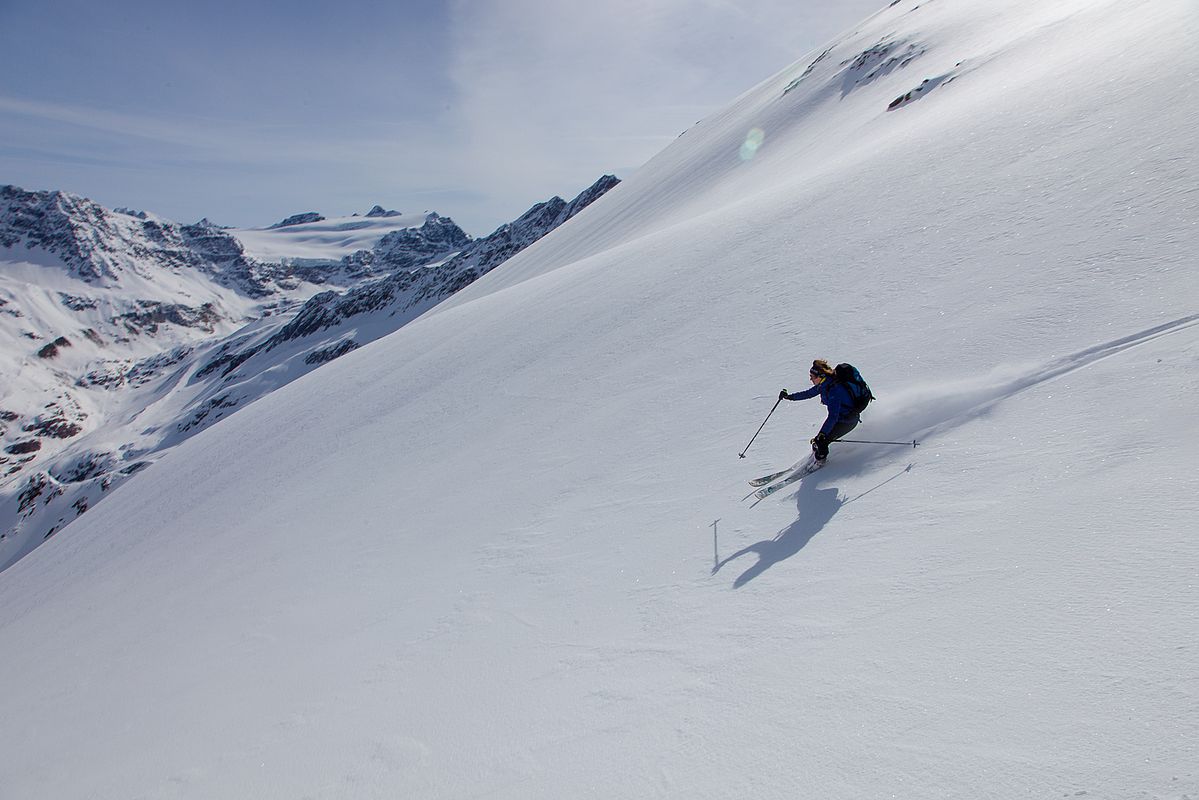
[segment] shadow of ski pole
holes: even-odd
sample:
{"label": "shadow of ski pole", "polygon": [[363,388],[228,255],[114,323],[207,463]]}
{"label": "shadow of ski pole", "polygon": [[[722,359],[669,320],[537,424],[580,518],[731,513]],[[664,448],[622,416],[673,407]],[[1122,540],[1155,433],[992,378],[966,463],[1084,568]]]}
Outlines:
{"label": "shadow of ski pole", "polygon": [[903,475],[912,471],[914,464],[910,463],[907,467],[895,475],[872,488],[862,493],[851,499],[844,501],[843,505],[855,502],[860,499],[902,476]]}

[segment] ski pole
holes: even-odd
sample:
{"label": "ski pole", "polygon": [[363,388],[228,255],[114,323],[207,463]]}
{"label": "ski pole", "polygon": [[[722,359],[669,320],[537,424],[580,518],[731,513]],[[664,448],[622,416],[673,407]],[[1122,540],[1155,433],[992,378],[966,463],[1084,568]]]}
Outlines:
{"label": "ski pole", "polygon": [[910,445],[914,448],[918,446],[919,442],[915,440],[908,442],[869,441],[857,440],[838,439],[834,441],[849,443],[878,444],[876,445],[899,445],[906,446]]}
{"label": "ski pole", "polygon": [[745,454],[748,450],[750,446],[760,432],[764,427],[766,423],[783,398],[780,396],[766,417],[762,424],[741,453],[739,453],[739,458],[745,458]]}

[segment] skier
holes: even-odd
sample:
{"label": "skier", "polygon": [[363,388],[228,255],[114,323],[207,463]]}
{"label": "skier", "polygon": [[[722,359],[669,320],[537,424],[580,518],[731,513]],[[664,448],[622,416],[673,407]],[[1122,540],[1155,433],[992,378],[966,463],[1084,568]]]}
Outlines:
{"label": "skier", "polygon": [[794,401],[807,399],[818,396],[828,410],[827,417],[819,432],[811,441],[814,457],[818,464],[822,464],[828,456],[830,442],[837,440],[852,431],[860,422],[860,415],[855,409],[855,399],[847,383],[834,380],[836,373],[824,359],[813,360],[809,375],[813,387],[803,391],[789,394],[785,388],[779,393],[779,398]]}

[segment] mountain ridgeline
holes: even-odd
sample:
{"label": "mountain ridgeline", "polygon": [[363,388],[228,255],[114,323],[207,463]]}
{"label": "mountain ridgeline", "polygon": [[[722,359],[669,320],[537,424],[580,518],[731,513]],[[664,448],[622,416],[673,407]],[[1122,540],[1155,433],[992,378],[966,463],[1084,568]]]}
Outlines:
{"label": "mountain ridgeline", "polygon": [[256,257],[244,242],[253,233],[220,227],[206,220],[186,226],[140,210],[110,209],[76,195],[0,186],[0,337],[5,345],[0,370],[7,388],[0,398],[0,570],[14,563],[173,446],[277,388],[400,327],[497,267],[579,213],[620,181],[606,175],[569,202],[555,196],[485,237],[473,239],[449,218],[432,212],[415,217],[375,206],[368,214],[333,221],[316,212],[299,213],[265,229],[287,251],[289,236],[312,236],[319,225],[332,232],[375,232],[367,246],[334,257]]}
{"label": "mountain ridgeline", "polygon": [[[32,192],[8,185],[0,188],[0,246],[8,250],[18,246],[56,256],[71,276],[91,285],[106,286],[116,284],[129,272],[151,279],[156,271],[190,269],[211,279],[253,298],[266,296],[284,275],[276,265],[257,263],[246,257],[238,240],[205,220],[192,225],[183,225],[154,217],[144,212],[111,211],[90,200],[61,192]],[[13,255],[0,250],[0,256],[9,261]]]}

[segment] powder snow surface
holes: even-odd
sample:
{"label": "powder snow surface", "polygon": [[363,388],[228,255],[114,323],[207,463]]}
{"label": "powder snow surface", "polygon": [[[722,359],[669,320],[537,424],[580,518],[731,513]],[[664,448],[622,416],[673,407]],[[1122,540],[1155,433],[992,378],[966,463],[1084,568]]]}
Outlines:
{"label": "powder snow surface", "polygon": [[248,256],[266,262],[276,262],[301,260],[336,261],[359,250],[370,250],[384,235],[403,229],[420,227],[426,220],[427,214],[398,214],[394,216],[365,217],[355,216],[327,219],[315,222],[268,228],[230,230],[231,234],[240,241]]}
{"label": "powder snow surface", "polygon": [[[1199,127],[1199,22],[1191,1],[902,0],[710,116],[577,218],[416,322],[295,382],[185,443],[0,577],[0,796],[18,798],[1017,798],[1199,798],[1199,566],[1196,392],[1199,388],[1199,198],[1195,132]],[[743,460],[737,457],[784,389],[803,389],[812,357],[855,362],[879,396],[854,438],[921,441],[920,448],[838,444],[825,470],[751,508],[746,480],[797,460],[824,416],[816,401],[781,404]]]}

